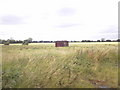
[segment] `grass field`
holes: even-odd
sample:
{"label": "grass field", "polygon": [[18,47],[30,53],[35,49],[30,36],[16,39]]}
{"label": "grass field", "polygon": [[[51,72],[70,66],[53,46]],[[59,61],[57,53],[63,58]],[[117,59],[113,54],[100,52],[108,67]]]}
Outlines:
{"label": "grass field", "polygon": [[115,43],[81,43],[83,44],[75,43],[71,43],[69,47],[57,47],[59,48],[54,47],[54,44],[31,44],[27,46],[23,45],[16,45],[2,46],[2,87],[5,88],[116,88],[118,85],[118,43],[114,42]]}

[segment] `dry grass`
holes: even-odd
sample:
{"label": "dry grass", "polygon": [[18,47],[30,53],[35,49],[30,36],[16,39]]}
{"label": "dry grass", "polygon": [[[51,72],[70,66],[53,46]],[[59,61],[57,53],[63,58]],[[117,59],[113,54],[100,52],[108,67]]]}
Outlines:
{"label": "dry grass", "polygon": [[2,86],[5,88],[34,88],[84,88],[105,87],[117,87],[118,83],[118,64],[117,66],[118,60],[118,48],[117,44],[70,44],[70,47],[61,47],[57,48],[52,44],[41,44],[37,45],[22,46],[18,45],[2,46],[3,48],[2,47],[3,57],[2,55],[3,71],[2,75],[3,81]]}

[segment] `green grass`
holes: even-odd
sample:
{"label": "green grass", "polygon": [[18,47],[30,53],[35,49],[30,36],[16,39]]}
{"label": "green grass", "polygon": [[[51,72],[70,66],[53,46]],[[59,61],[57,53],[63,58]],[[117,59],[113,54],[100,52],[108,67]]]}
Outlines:
{"label": "green grass", "polygon": [[96,88],[103,87],[116,88],[118,85],[118,45],[116,44],[79,44],[75,43],[77,44],[72,44],[71,43],[69,47],[57,47],[59,48],[54,47],[54,44],[32,44],[27,46],[21,45],[16,45],[2,46],[2,87],[5,88]]}

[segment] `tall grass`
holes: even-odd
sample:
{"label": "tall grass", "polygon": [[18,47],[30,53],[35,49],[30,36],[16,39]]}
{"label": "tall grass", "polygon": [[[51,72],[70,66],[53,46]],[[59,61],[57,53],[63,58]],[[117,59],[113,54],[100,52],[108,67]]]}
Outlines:
{"label": "tall grass", "polygon": [[55,45],[49,44],[45,44],[47,45],[36,45],[24,46],[20,45],[10,46],[2,46],[2,50],[3,54],[2,59],[2,64],[3,64],[2,68],[3,73],[2,74],[2,80],[3,80],[2,84],[3,88],[86,88],[105,87],[109,87],[113,88],[117,87],[118,83],[118,52],[118,48],[117,44],[106,44],[108,45],[100,44],[101,45],[97,44],[96,45],[92,44],[87,44],[82,45],[78,44],[71,44],[70,47],[61,47],[57,48],[53,46]]}

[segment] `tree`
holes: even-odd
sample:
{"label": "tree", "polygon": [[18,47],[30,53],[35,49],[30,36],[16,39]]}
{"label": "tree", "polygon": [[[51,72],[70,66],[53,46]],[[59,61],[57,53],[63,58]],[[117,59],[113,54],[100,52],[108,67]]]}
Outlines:
{"label": "tree", "polygon": [[118,39],[117,42],[120,42],[120,39]]}
{"label": "tree", "polygon": [[105,38],[101,38],[101,41],[104,42],[105,40]]}
{"label": "tree", "polygon": [[33,39],[31,38],[29,38],[27,39],[29,43],[31,43]]}
{"label": "tree", "polygon": [[97,42],[100,42],[100,40],[97,40]]}
{"label": "tree", "polygon": [[11,37],[10,36],[9,42],[11,43],[15,43],[15,40]]}
{"label": "tree", "polygon": [[2,44],[2,40],[0,38],[0,44]]}
{"label": "tree", "polygon": [[111,40],[106,40],[106,42],[111,42]]}

